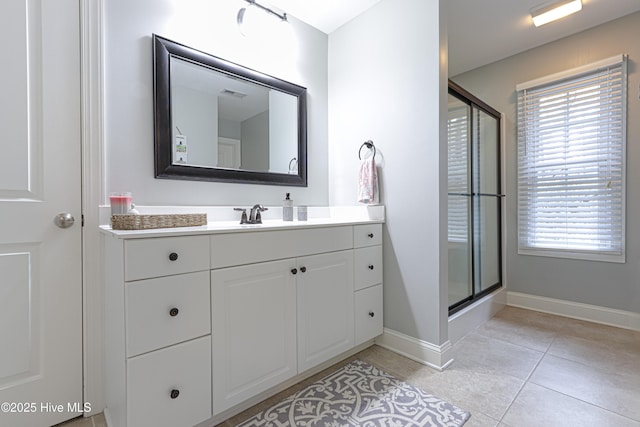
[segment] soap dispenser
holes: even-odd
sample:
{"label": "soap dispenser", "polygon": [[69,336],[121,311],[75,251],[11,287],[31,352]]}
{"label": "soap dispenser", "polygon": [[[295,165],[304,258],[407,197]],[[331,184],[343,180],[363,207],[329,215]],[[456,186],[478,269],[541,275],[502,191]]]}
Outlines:
{"label": "soap dispenser", "polygon": [[290,193],[286,193],[285,199],[283,201],[283,221],[293,221],[293,200],[290,199]]}

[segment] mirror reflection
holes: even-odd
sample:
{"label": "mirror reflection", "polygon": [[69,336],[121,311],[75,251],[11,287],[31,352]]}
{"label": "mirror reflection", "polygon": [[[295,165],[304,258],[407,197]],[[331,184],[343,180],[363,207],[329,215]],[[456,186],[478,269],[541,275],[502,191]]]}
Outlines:
{"label": "mirror reflection", "polygon": [[171,61],[171,86],[173,147],[172,164],[195,166],[240,169],[256,171],[297,174],[297,98],[289,94],[232,77],[172,56]]}

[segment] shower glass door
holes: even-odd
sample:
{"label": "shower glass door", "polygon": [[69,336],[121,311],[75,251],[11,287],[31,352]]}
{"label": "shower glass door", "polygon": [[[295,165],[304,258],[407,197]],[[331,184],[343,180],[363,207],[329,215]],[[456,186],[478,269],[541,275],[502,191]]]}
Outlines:
{"label": "shower glass door", "polygon": [[501,286],[502,261],[501,256],[501,218],[502,200],[500,176],[500,114],[450,81],[449,92],[448,133],[448,228],[449,272],[449,308],[452,313],[470,304]]}

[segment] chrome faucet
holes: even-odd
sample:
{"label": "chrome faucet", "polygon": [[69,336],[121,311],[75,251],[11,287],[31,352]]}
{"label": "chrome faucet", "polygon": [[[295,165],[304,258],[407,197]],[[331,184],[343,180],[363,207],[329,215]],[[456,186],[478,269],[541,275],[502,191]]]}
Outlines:
{"label": "chrome faucet", "polygon": [[261,213],[262,212],[267,210],[269,209],[264,207],[260,204],[257,204],[252,207],[250,211],[249,222],[251,224],[262,224]]}

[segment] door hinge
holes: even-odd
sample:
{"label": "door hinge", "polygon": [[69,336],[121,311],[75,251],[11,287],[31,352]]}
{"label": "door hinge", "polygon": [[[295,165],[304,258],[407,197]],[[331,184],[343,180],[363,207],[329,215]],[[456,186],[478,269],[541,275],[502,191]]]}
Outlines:
{"label": "door hinge", "polygon": [[85,221],[84,214],[81,214],[81,227],[84,227]]}

